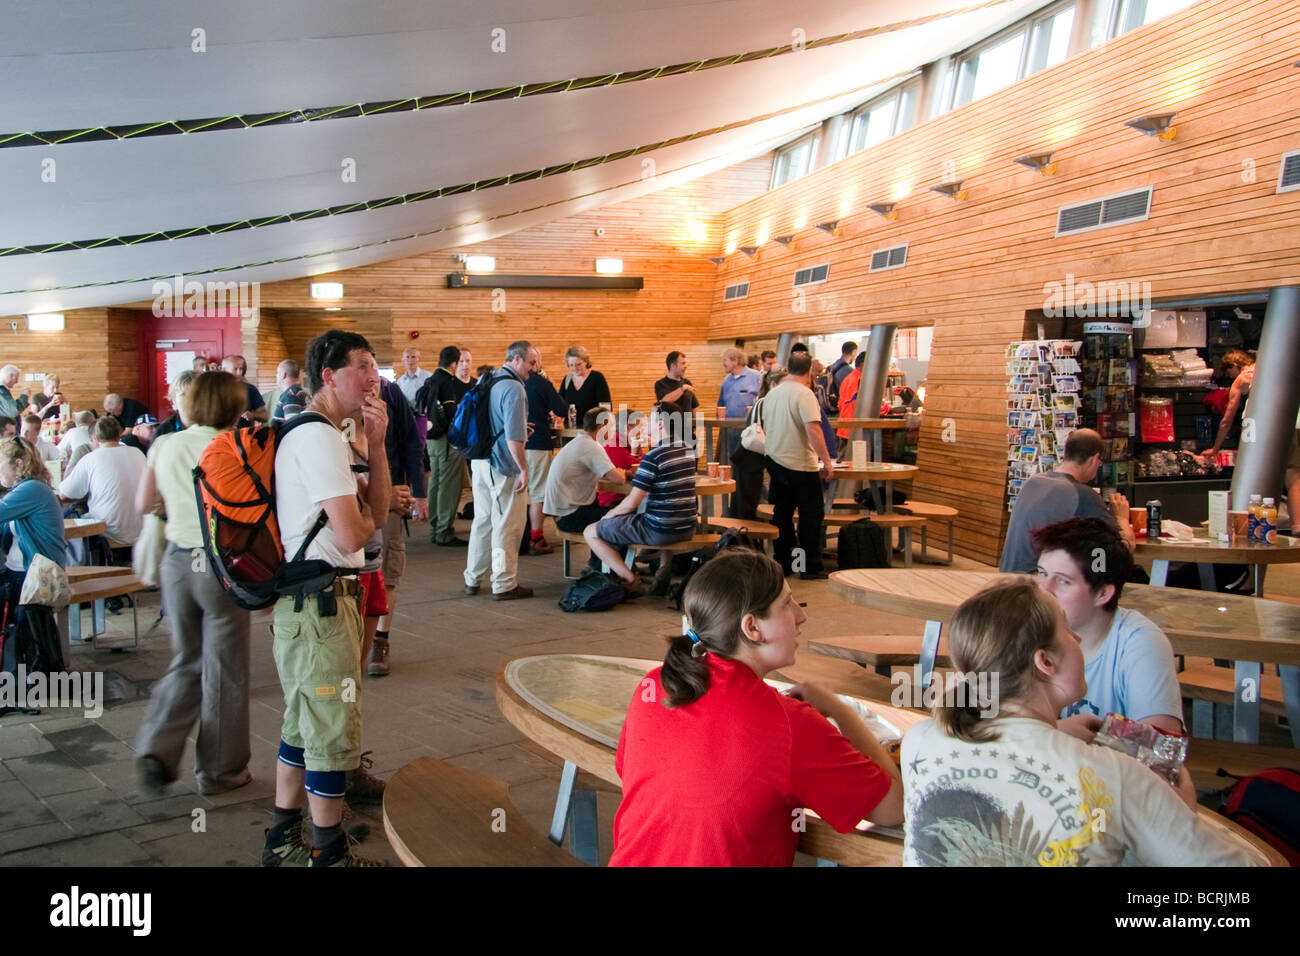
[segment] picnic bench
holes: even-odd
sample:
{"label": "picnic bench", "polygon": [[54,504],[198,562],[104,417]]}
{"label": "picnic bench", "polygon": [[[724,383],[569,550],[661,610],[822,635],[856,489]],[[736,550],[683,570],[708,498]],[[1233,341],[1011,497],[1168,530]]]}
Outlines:
{"label": "picnic bench", "polygon": [[[720,535],[715,533],[697,533],[691,538],[665,545],[634,544],[627,546],[625,561],[631,569],[637,550],[642,549],[671,553],[687,553],[711,546],[716,546],[720,539]],[[582,533],[556,530],[562,543],[563,575],[567,578],[577,577],[571,572],[571,548],[573,544],[586,545],[586,541]]]}
{"label": "picnic bench", "polygon": [[[66,642],[83,641],[81,633],[81,606],[87,604],[92,606],[92,629],[90,637],[86,640],[98,649],[98,638],[105,632],[105,600],[114,597],[128,597],[147,588],[141,580],[133,574],[131,568],[87,567],[88,573],[79,573],[75,578],[68,568],[73,597],[64,613],[66,617],[62,632],[66,637]],[[138,626],[138,614],[134,600],[132,600],[133,638],[132,648],[138,648],[139,637]],[[65,654],[70,649],[65,645]]]}

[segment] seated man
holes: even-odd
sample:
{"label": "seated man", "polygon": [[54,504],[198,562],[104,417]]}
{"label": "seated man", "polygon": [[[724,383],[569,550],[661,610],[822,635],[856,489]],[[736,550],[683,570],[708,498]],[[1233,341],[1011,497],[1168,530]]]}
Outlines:
{"label": "seated man", "polygon": [[[697,505],[695,491],[696,457],[693,447],[682,439],[686,432],[686,419],[680,407],[670,402],[657,402],[650,416],[649,433],[653,447],[644,456],[632,481],[632,491],[602,519],[584,530],[584,536],[592,551],[622,582],[630,598],[645,592],[644,588],[622,559],[618,548],[636,545],[652,548],[688,539],[694,535],[697,518]],[[643,513],[635,513],[644,500],[647,504]]]}
{"label": "seated man", "polygon": [[70,501],[88,498],[88,516],[105,521],[107,538],[116,545],[133,546],[140,534],[143,514],[135,506],[136,492],[146,468],[146,458],[139,451],[120,444],[121,428],[116,417],[110,414],[97,420],[93,429],[96,446],[60,484],[58,491],[61,498]]}
{"label": "seated man", "polygon": [[73,468],[85,455],[94,450],[93,438],[91,431],[97,418],[93,410],[83,410],[75,413],[72,420],[73,426],[60,439],[57,446],[63,457],[63,477],[70,475]]}
{"label": "seated man", "polygon": [[608,454],[596,438],[609,414],[601,408],[592,408],[585,414],[582,424],[582,433],[565,445],[551,463],[545,486],[543,511],[554,518],[558,530],[582,534],[588,526],[604,517],[611,507],[598,504],[597,483],[601,480],[625,482],[629,475],[613,465]]}
{"label": "seated man", "polygon": [[1167,637],[1153,622],[1134,610],[1118,607],[1121,592],[1134,564],[1127,546],[1103,518],[1075,518],[1038,529],[1031,536],[1038,553],[1037,575],[1040,586],[1054,597],[1065,612],[1068,624],[1081,643],[1087,688],[1084,698],[1066,709],[1060,729],[1089,740],[1104,715],[1112,712],[1146,723],[1168,733],[1182,734],[1182,702],[1172,647]]}
{"label": "seated man", "polygon": [[22,418],[21,436],[36,448],[39,456],[43,462],[61,460],[61,454],[56,446],[41,436],[42,419],[36,415],[27,412]]}
{"label": "seated man", "polygon": [[157,420],[152,414],[146,413],[139,418],[129,432],[123,435],[121,441],[123,445],[135,448],[146,455],[155,435],[159,424]]}

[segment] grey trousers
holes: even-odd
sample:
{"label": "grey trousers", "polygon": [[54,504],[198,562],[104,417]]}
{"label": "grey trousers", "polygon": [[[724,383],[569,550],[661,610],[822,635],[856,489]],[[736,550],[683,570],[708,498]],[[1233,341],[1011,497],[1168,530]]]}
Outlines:
{"label": "grey trousers", "polygon": [[160,567],[161,585],[173,636],[174,657],[165,676],[152,688],[150,705],[138,736],[137,753],[156,757],[174,779],[194,721],[199,723],[196,745],[195,772],[201,790],[218,791],[241,785],[250,779],[247,766],[251,756],[249,688],[250,615],[227,596],[204,559],[201,572],[194,569],[196,559],[189,550],[169,544]]}
{"label": "grey trousers", "polygon": [[431,539],[434,543],[451,541],[454,537],[454,521],[462,493],[465,470],[465,460],[452,448],[445,437],[426,441],[431,470],[428,488],[428,504]]}

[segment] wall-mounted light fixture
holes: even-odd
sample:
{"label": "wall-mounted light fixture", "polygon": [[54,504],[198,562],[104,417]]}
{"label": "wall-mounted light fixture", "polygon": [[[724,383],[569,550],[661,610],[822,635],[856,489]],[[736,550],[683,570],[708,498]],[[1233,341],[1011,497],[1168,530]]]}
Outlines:
{"label": "wall-mounted light fixture", "polygon": [[331,307],[325,307],[323,311],[337,312],[342,310],[342,307],[335,306]]}
{"label": "wall-mounted light fixture", "polygon": [[482,255],[461,253],[456,256],[457,261],[462,262],[468,271],[479,272],[491,272],[495,270],[495,257],[488,255]]}
{"label": "wall-mounted light fixture", "polygon": [[344,296],[343,283],[333,282],[315,282],[310,284],[310,296],[315,299],[340,299]]}
{"label": "wall-mounted light fixture", "polygon": [[773,237],[773,241],[788,249],[792,248],[794,243],[795,237],[793,234],[779,236]]}
{"label": "wall-mounted light fixture", "polygon": [[709,256],[709,261],[716,266],[720,267],[724,264],[726,260],[726,256]]}
{"label": "wall-mounted light fixture", "polygon": [[46,313],[42,314],[30,314],[26,315],[28,331],[61,331],[65,329],[65,317],[63,313]]}
{"label": "wall-mounted light fixture", "polygon": [[621,274],[623,270],[623,262],[622,258],[604,257],[595,258],[595,272],[599,274]]}
{"label": "wall-mounted light fixture", "polygon": [[1038,172],[1044,175],[1051,175],[1056,172],[1057,166],[1052,160],[1053,152],[1037,153],[1016,158],[1014,162],[1027,168]]}
{"label": "wall-mounted light fixture", "polygon": [[892,221],[897,219],[896,203],[892,202],[882,201],[867,204],[867,208],[871,210],[886,219]]}
{"label": "wall-mounted light fixture", "polygon": [[742,246],[738,249],[751,258],[755,258],[759,250],[759,246]]}
{"label": "wall-mounted light fixture", "polygon": [[1172,140],[1176,133],[1176,128],[1171,123],[1177,112],[1165,114],[1150,114],[1125,121],[1125,125],[1148,135],[1154,136],[1161,140],[1166,141]]}
{"label": "wall-mounted light fixture", "polygon": [[955,201],[965,200],[967,192],[963,187],[962,181],[952,181],[939,184],[929,187],[930,190],[941,194],[947,196]]}
{"label": "wall-mounted light fixture", "polygon": [[833,236],[839,236],[839,220],[834,220],[815,224],[817,228]]}

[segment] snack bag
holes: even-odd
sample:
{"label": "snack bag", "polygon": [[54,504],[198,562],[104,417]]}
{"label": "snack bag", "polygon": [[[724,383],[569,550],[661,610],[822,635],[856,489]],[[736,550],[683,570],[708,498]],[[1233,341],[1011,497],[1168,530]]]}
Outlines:
{"label": "snack bag", "polygon": [[1173,785],[1177,784],[1187,751],[1187,738],[1164,733],[1146,724],[1128,719],[1118,714],[1110,713],[1104,718],[1100,729],[1094,738],[1093,743],[1129,754],[1158,773]]}

